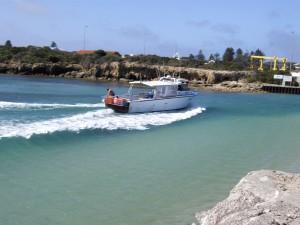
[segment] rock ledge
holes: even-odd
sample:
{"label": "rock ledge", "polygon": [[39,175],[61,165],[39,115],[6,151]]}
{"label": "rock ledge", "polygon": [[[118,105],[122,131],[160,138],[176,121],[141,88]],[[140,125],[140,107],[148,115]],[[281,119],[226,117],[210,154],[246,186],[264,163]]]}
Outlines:
{"label": "rock ledge", "polygon": [[233,189],[230,193],[229,197],[221,202],[211,209],[207,211],[196,213],[196,219],[200,225],[300,225],[300,174],[287,173],[279,171],[260,170],[248,173]]}

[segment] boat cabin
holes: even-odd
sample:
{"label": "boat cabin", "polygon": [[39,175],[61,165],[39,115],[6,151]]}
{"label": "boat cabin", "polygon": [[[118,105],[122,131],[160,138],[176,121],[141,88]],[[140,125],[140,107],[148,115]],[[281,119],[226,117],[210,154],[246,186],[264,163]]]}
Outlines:
{"label": "boat cabin", "polygon": [[188,90],[188,80],[183,78],[178,78],[172,77],[169,75],[165,76],[164,76],[159,79],[161,81],[171,81],[177,84],[178,86],[178,91],[183,91]]}
{"label": "boat cabin", "polygon": [[130,83],[131,85],[128,91],[129,98],[132,99],[153,99],[168,98],[177,96],[178,84],[175,83],[170,81],[135,81]]}

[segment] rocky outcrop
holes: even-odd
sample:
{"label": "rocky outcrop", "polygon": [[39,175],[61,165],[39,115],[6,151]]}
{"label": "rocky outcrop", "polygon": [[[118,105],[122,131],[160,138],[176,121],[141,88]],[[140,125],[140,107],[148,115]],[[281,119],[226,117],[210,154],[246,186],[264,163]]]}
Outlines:
{"label": "rocky outcrop", "polygon": [[8,64],[2,63],[0,63],[0,73],[7,73],[8,69]]}
{"label": "rocky outcrop", "polygon": [[219,83],[223,81],[237,81],[248,76],[254,76],[254,73],[250,71],[221,71],[198,68],[192,68],[168,66],[150,65],[142,64],[131,62],[110,62],[112,63],[93,64],[85,65],[85,66],[77,64],[41,63],[28,64],[20,63],[10,63],[8,64],[0,63],[0,72],[5,73],[37,74],[44,75],[71,76],[76,77],[75,72],[82,73],[83,71],[86,75],[96,79],[102,77],[107,78],[118,79],[122,78],[134,80],[139,79],[152,79],[165,74],[174,74],[190,80],[195,80],[210,84]]}
{"label": "rocky outcrop", "polygon": [[192,81],[193,86],[202,88],[211,89],[212,85],[214,90],[225,91],[229,90],[240,91],[253,91],[257,89],[257,84],[255,87],[252,85],[245,86],[245,82],[241,81],[250,76],[255,76],[255,73],[251,71],[227,71],[211,70],[200,68],[192,68],[168,66],[153,65],[149,65],[132,62],[116,62],[106,63],[108,62],[100,64],[90,64],[86,65],[74,64],[48,63],[36,63],[32,64],[18,63],[7,63],[9,64],[0,63],[0,73],[6,73],[30,75],[44,75],[80,79],[103,80],[116,80],[120,81],[137,80],[141,79],[146,80],[150,80],[166,74],[175,75],[185,78]]}
{"label": "rocky outcrop", "polygon": [[223,201],[219,203],[213,208],[207,211],[202,212],[195,214],[199,225],[300,225],[300,174],[287,173],[278,171],[272,171],[264,170],[260,171],[251,172],[240,181],[233,189],[230,193],[229,197]]}
{"label": "rocky outcrop", "polygon": [[0,63],[0,73],[11,73],[16,74],[33,75],[37,75],[35,74],[42,75],[63,75],[70,71],[77,72],[84,70],[84,69],[81,65],[77,64],[68,64],[66,65],[62,64],[58,64],[52,63],[54,64],[38,63],[31,64],[21,63],[11,63],[7,64],[3,63]]}
{"label": "rocky outcrop", "polygon": [[245,80],[241,79],[242,80],[234,81],[224,81],[220,83],[212,84],[207,84],[200,81],[198,81],[194,80],[190,82],[190,87],[197,89],[201,89],[213,91],[222,92],[262,92],[262,88],[263,84],[258,82],[250,83]]}

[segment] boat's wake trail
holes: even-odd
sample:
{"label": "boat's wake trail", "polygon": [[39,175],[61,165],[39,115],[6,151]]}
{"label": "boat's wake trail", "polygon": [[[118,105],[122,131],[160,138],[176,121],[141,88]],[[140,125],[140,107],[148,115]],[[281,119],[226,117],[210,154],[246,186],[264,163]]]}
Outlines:
{"label": "boat's wake trail", "polygon": [[20,137],[29,138],[35,134],[45,134],[63,131],[67,131],[78,132],[87,129],[99,129],[114,130],[118,129],[131,130],[144,130],[152,126],[166,125],[174,122],[190,118],[200,113],[206,109],[199,107],[195,107],[180,111],[139,114],[118,114],[109,109],[102,109],[85,113],[79,114],[73,116],[29,123],[11,122],[0,122],[0,138],[7,137]]}
{"label": "boat's wake trail", "polygon": [[75,103],[77,104],[64,104],[54,103],[50,104],[44,103],[28,103],[12,102],[0,101],[0,109],[5,109],[9,110],[14,109],[50,109],[69,108],[97,108],[104,107],[104,105],[103,103],[95,104]]}

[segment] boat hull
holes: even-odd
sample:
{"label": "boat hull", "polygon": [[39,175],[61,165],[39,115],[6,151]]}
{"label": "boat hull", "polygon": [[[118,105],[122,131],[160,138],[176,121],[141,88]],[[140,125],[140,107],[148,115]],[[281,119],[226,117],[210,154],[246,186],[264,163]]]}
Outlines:
{"label": "boat hull", "polygon": [[179,95],[171,97],[159,98],[144,98],[133,100],[127,98],[107,96],[104,100],[106,107],[110,108],[117,112],[122,113],[143,113],[152,112],[165,111],[176,110],[185,108],[189,106],[193,98],[197,95],[193,92],[189,93],[184,92]]}
{"label": "boat hull", "polygon": [[127,113],[129,112],[129,108],[128,104],[127,106],[112,104],[106,103],[106,105],[105,103],[106,107],[110,108],[116,112],[123,113]]}
{"label": "boat hull", "polygon": [[181,109],[188,107],[192,100],[193,96],[182,96],[178,97],[171,98],[155,99],[149,99],[138,100],[130,102],[128,113],[143,113],[148,112],[167,111]]}

